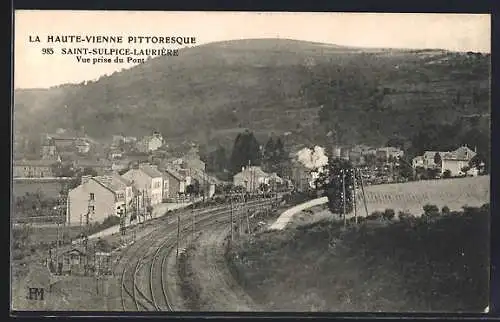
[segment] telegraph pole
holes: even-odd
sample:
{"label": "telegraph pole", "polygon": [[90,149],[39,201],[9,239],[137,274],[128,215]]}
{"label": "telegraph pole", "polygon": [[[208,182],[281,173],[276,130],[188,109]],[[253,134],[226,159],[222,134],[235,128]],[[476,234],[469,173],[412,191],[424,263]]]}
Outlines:
{"label": "telegraph pole", "polygon": [[345,170],[343,169],[341,170],[342,174],[342,179],[343,199],[342,197],[343,205],[343,213],[344,221],[344,225],[345,227],[347,222],[346,213],[346,197],[345,180]]}
{"label": "telegraph pole", "polygon": [[248,234],[250,234],[250,229],[249,218],[249,214],[250,210],[248,209],[247,208],[246,214],[247,230]]}
{"label": "telegraph pole", "polygon": [[366,195],[365,195],[363,179],[362,174],[360,170],[358,170],[358,171],[360,178],[361,188],[363,200],[364,205],[366,213],[366,217],[367,216],[369,215],[366,200]]}
{"label": "telegraph pole", "polygon": [[193,208],[192,213],[192,242],[194,242],[195,238],[195,219],[196,213],[195,215],[195,211]]}
{"label": "telegraph pole", "polygon": [[235,240],[234,239],[233,224],[233,206],[232,193],[230,193],[230,218],[231,236],[231,241]]}
{"label": "telegraph pole", "polygon": [[179,252],[179,247],[180,231],[180,215],[178,215],[177,218],[177,234],[176,249],[177,247],[176,254],[176,258],[178,258]]}
{"label": "telegraph pole", "polygon": [[357,212],[357,207],[356,190],[356,168],[353,168],[353,174],[352,172],[353,180],[353,208],[355,220],[356,225],[358,223]]}

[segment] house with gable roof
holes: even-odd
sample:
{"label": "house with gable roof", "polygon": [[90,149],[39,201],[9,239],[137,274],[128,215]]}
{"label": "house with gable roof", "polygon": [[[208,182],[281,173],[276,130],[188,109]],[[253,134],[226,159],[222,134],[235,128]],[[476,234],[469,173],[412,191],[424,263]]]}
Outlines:
{"label": "house with gable roof", "polygon": [[158,170],[157,166],[149,163],[140,163],[137,168],[130,169],[121,176],[133,183],[134,188],[138,190],[142,194],[143,198],[147,200],[147,203],[153,206],[161,203],[163,199],[163,177],[162,173]]}
{"label": "house with gable roof", "polygon": [[101,222],[109,216],[119,216],[123,211],[127,216],[132,208],[132,204],[134,197],[132,183],[124,178],[115,173],[94,177],[88,176],[82,176],[81,184],[75,188],[69,191],[67,201],[67,224],[72,226],[86,223],[86,218],[88,213],[90,223]]}
{"label": "house with gable roof", "polygon": [[[426,169],[435,168],[440,168],[441,174],[448,170],[450,171],[451,176],[460,176],[466,174],[461,170],[465,167],[468,166],[471,160],[477,155],[477,151],[470,149],[468,146],[464,145],[453,151],[425,151],[423,155],[415,157],[412,161],[412,165],[414,168],[421,167]],[[436,154],[440,155],[441,163],[436,165],[435,160]]]}
{"label": "house with gable roof", "polygon": [[164,191],[163,198],[166,200],[171,199],[175,199],[179,197],[179,194],[185,193],[186,186],[188,185],[186,176],[179,171],[173,167],[162,167],[162,174],[164,181]]}
{"label": "house with gable roof", "polygon": [[451,176],[458,176],[467,174],[462,171],[463,167],[468,167],[471,160],[475,155],[476,157],[477,152],[472,150],[468,147],[464,145],[460,147],[453,151],[445,153],[442,157],[441,173],[445,173],[443,172],[449,169]]}

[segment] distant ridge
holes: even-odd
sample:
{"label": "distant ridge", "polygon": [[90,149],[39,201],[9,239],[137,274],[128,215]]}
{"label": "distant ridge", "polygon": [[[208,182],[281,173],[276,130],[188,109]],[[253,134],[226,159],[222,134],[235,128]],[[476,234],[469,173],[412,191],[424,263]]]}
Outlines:
{"label": "distant ridge", "polygon": [[[156,57],[136,66],[93,81],[59,86],[46,90],[15,90],[15,127],[25,132],[53,131],[57,128],[85,128],[91,137],[105,138],[122,131],[134,136],[149,135],[153,128],[160,130],[164,136],[172,140],[179,138],[205,143],[231,145],[235,135],[233,129],[248,128],[265,136],[269,133],[295,132],[293,137],[300,141],[325,143],[325,134],[335,128],[346,144],[361,142],[372,144],[383,144],[395,132],[404,137],[413,136],[423,125],[439,122],[452,122],[464,115],[489,113],[489,79],[490,55],[472,55],[437,50],[383,50],[356,48],[298,40],[266,38],[215,42],[182,49],[178,57]],[[325,107],[319,116],[304,112],[305,119],[283,119],[283,112],[301,110],[313,111],[321,106]],[[271,113],[252,112],[265,110]]]}

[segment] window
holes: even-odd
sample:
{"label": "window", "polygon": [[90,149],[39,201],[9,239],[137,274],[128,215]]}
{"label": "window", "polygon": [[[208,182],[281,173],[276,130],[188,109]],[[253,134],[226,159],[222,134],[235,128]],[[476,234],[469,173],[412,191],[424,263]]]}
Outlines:
{"label": "window", "polygon": [[94,212],[95,210],[95,206],[91,205],[93,206],[89,206],[89,210],[90,212]]}
{"label": "window", "polygon": [[94,193],[90,193],[90,199],[91,201],[95,200],[95,194]]}

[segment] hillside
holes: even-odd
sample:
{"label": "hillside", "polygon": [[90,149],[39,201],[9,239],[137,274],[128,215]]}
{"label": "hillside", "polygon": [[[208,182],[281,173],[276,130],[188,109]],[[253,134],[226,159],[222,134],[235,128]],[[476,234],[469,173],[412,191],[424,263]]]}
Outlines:
{"label": "hillside", "polygon": [[48,128],[66,127],[79,129],[83,124],[91,136],[99,138],[122,132],[137,135],[148,134],[152,128],[159,129],[168,138],[185,137],[203,142],[220,141],[225,144],[234,140],[234,128],[247,127],[263,133],[293,131],[292,140],[303,143],[325,141],[325,134],[332,129],[336,131],[338,141],[345,144],[360,142],[382,144],[396,132],[408,139],[417,133],[423,125],[446,122],[450,123],[465,115],[489,113],[489,55],[455,53],[438,50],[417,50],[361,49],[282,39],[265,39],[221,42],[183,49],[178,57],[157,57],[133,68],[102,77],[96,81],[38,91],[21,90],[15,92],[16,128],[39,128],[42,123]]}
{"label": "hillside", "polygon": [[227,260],[235,278],[251,297],[267,311],[372,312],[482,312],[489,302],[489,207],[467,208],[462,212],[453,212],[435,217],[411,218],[399,221],[364,220],[357,226],[352,223],[344,230],[341,222],[324,221],[281,231],[266,232],[236,241],[227,255]]}

